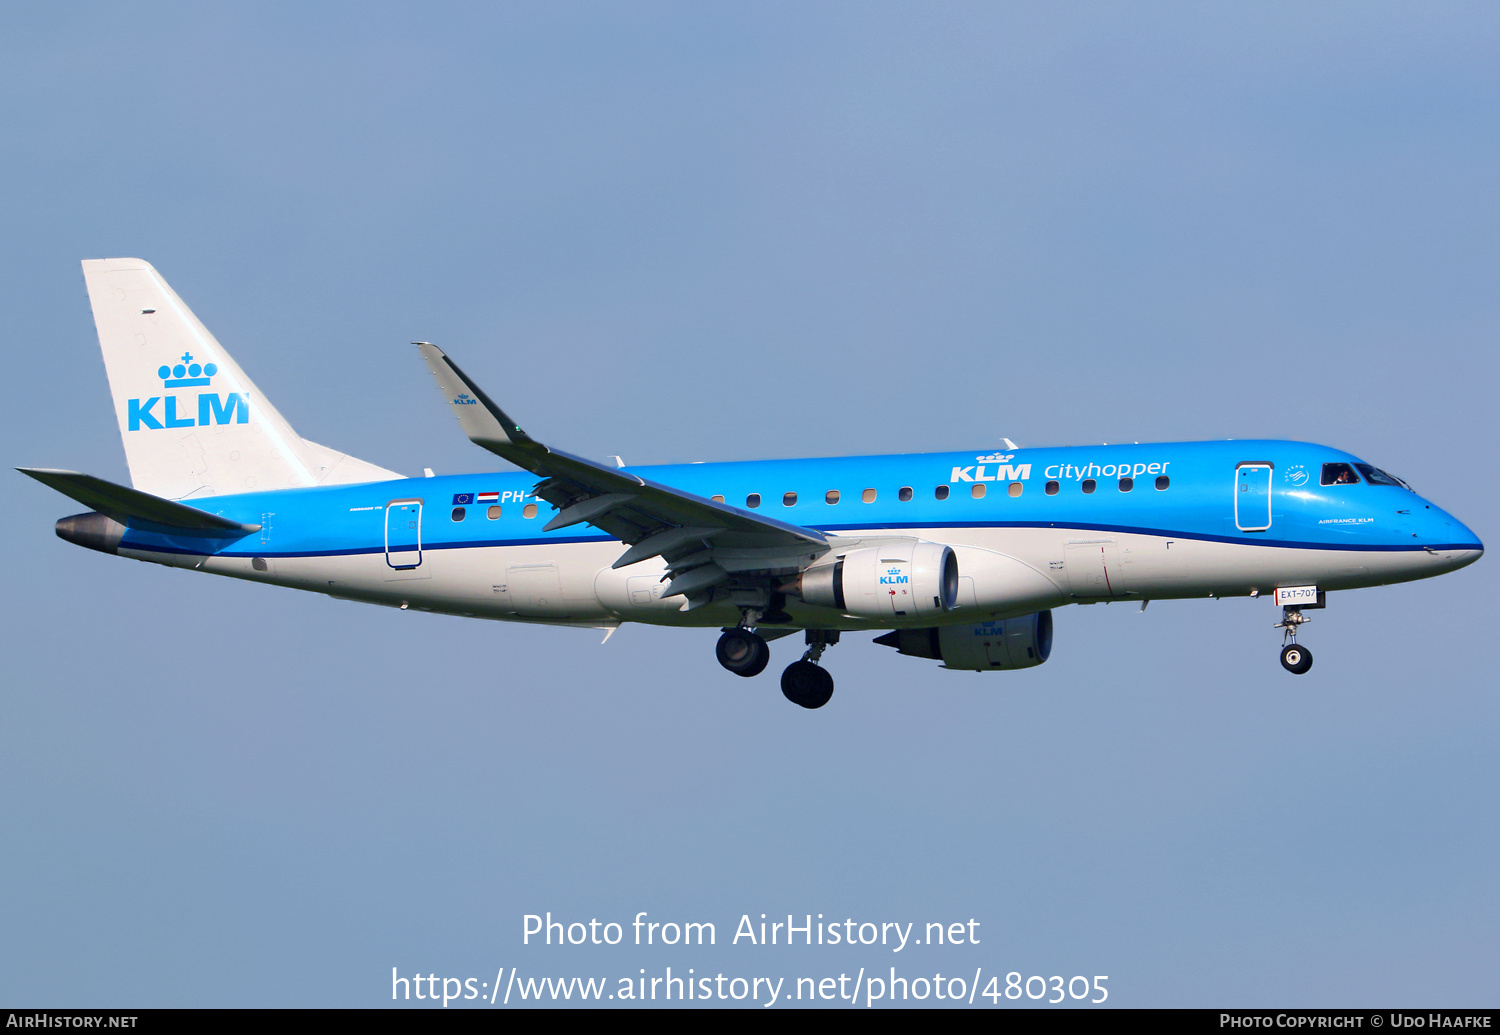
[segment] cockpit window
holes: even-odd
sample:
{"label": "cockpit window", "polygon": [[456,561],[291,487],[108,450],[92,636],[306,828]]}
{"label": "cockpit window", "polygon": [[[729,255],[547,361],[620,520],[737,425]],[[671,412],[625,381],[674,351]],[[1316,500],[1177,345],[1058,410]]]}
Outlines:
{"label": "cockpit window", "polygon": [[1336,485],[1359,484],[1359,479],[1351,465],[1344,463],[1326,463],[1322,465],[1321,482],[1322,486]]}
{"label": "cockpit window", "polygon": [[1408,485],[1402,480],[1368,464],[1359,463],[1355,465],[1363,476],[1368,484],[1377,485],[1395,486],[1410,489]]}

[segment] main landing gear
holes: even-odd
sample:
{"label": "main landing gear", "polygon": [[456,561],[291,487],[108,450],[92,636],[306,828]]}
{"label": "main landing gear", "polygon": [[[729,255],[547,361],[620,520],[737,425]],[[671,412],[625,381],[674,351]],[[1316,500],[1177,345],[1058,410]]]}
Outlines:
{"label": "main landing gear", "polygon": [[834,690],[833,676],[817,664],[824,650],[839,639],[839,631],[808,629],[805,634],[809,647],[802,659],[789,665],[783,673],[781,681],[782,692],[787,699],[802,707],[810,709],[820,708],[828,702]]}
{"label": "main landing gear", "polygon": [[[787,699],[804,708],[816,709],[827,703],[832,695],[834,687],[832,676],[818,664],[825,649],[839,640],[838,630],[806,630],[808,649],[801,659],[788,666],[782,675],[781,688]],[[769,648],[765,639],[754,630],[743,627],[724,629],[716,648],[716,657],[726,670],[745,677],[755,676],[765,669],[769,660]]]}
{"label": "main landing gear", "polygon": [[719,662],[728,671],[744,677],[751,677],[763,672],[769,661],[769,648],[765,640],[752,630],[744,628],[732,628],[724,631],[717,644],[716,655]]}
{"label": "main landing gear", "polygon": [[1304,615],[1298,606],[1283,606],[1283,621],[1274,627],[1283,630],[1283,646],[1280,653],[1280,662],[1287,671],[1298,675],[1305,674],[1313,665],[1313,656],[1311,651],[1296,642],[1297,628],[1311,620]]}

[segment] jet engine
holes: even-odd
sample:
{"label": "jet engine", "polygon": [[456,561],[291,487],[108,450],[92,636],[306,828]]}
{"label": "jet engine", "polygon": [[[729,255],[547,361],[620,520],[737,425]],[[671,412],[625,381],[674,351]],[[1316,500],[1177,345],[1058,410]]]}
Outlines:
{"label": "jet engine", "polygon": [[894,539],[879,545],[855,549],[832,562],[806,569],[797,582],[805,603],[837,609],[847,614],[875,619],[901,619],[945,614],[957,606],[959,579],[957,557],[949,546],[913,539]]}
{"label": "jet engine", "polygon": [[1047,610],[1019,617],[960,626],[896,630],[876,638],[875,643],[893,647],[905,655],[941,660],[944,668],[979,671],[1018,669],[1038,666],[1048,659],[1052,645],[1053,623],[1051,610]]}

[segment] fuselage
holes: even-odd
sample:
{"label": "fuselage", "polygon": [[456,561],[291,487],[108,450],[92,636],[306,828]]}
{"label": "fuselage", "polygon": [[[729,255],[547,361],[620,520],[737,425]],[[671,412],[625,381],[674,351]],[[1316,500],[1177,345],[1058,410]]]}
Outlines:
{"label": "fuselage", "polygon": [[[947,544],[959,555],[959,605],[943,622],[966,623],[1076,603],[1258,594],[1293,584],[1340,590],[1418,579],[1454,570],[1478,559],[1484,546],[1460,521],[1352,455],[1312,443],[1252,440],[1064,447],[637,467],[629,471],[689,493],[825,533],[836,547],[903,536]],[[613,570],[624,545],[588,525],[542,531],[554,509],[531,494],[537,478],[523,471],[481,473],[218,496],[183,502],[261,530],[239,538],[212,540],[131,526],[114,550],[123,555],[381,604],[494,619],[601,626],[629,621],[698,626],[734,625],[738,612],[725,603],[683,611],[683,599],[661,596],[665,564],[660,557]],[[797,625],[837,629],[900,627],[903,620],[873,621],[792,600],[787,607]]]}

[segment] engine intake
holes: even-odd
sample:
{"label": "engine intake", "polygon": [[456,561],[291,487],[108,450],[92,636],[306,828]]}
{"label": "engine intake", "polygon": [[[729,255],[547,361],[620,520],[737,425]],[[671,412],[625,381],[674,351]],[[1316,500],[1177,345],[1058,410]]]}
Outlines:
{"label": "engine intake", "polygon": [[1052,612],[1048,610],[1019,617],[980,623],[967,626],[947,626],[923,629],[896,630],[876,638],[875,643],[896,648],[901,654],[938,660],[948,669],[983,671],[1029,668],[1044,663],[1050,655],[1053,635]]}
{"label": "engine intake", "polygon": [[853,550],[833,562],[808,568],[798,580],[802,597],[809,604],[837,609],[849,615],[880,619],[899,619],[945,614],[957,605],[959,578],[957,558],[950,546],[908,538]]}

